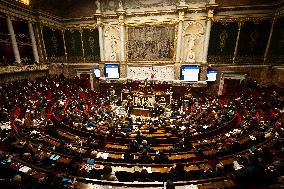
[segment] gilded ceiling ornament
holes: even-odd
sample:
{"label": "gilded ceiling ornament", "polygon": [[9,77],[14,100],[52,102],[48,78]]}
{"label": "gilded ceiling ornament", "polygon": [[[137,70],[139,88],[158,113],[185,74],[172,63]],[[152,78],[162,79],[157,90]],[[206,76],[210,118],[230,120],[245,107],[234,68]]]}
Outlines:
{"label": "gilded ceiling ornament", "polygon": [[222,52],[226,44],[227,38],[228,38],[228,34],[226,30],[223,30],[221,34],[219,36],[220,42],[219,40],[220,48],[221,52]]}

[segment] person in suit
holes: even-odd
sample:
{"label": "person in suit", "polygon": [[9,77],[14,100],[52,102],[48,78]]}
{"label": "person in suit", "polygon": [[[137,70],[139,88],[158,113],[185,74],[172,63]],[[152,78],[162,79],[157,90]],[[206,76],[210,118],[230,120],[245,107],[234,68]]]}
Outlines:
{"label": "person in suit", "polygon": [[144,164],[148,164],[152,163],[152,159],[150,155],[149,155],[147,150],[144,150],[141,155],[140,155],[138,159],[139,163]]}
{"label": "person in suit", "polygon": [[103,168],[103,175],[101,177],[102,180],[113,181],[118,181],[117,176],[116,178],[115,174],[112,173],[112,169],[111,166],[107,165]]}
{"label": "person in suit", "polygon": [[161,150],[161,151],[156,152],[156,157],[155,155],[154,161],[159,164],[165,164],[169,163],[169,159],[167,155]]}
{"label": "person in suit", "polygon": [[186,173],[186,171],[184,169],[184,165],[180,163],[178,163],[172,168],[171,169],[169,173],[170,174],[170,178],[174,179],[172,180],[175,181],[179,181],[184,180]]}
{"label": "person in suit", "polygon": [[148,171],[145,169],[143,169],[140,173],[138,181],[141,182],[153,182],[153,180],[148,177],[150,177]]}

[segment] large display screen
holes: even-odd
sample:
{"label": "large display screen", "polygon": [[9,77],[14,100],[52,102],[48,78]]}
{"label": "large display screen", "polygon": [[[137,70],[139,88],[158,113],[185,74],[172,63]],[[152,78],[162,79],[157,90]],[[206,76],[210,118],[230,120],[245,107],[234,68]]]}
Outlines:
{"label": "large display screen", "polygon": [[208,70],[207,72],[206,81],[216,81],[217,73],[219,73],[215,70]]}
{"label": "large display screen", "polygon": [[108,78],[118,79],[119,77],[119,65],[117,64],[106,64],[105,67],[105,77]]}
{"label": "large display screen", "polygon": [[182,65],[181,70],[181,80],[188,81],[198,81],[199,79],[199,73],[200,71],[199,66],[193,65]]}
{"label": "large display screen", "polygon": [[100,72],[100,68],[94,68],[94,74],[96,78],[100,78],[101,76]]}

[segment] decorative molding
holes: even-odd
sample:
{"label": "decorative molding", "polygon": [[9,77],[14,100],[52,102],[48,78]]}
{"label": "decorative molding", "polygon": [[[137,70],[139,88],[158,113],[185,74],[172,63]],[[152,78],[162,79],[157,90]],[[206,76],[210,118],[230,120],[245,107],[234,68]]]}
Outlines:
{"label": "decorative molding", "polygon": [[0,67],[0,74],[10,73],[23,72],[35,71],[44,70],[48,70],[48,66],[46,65],[27,65],[25,66],[18,67],[16,66],[6,66]]}

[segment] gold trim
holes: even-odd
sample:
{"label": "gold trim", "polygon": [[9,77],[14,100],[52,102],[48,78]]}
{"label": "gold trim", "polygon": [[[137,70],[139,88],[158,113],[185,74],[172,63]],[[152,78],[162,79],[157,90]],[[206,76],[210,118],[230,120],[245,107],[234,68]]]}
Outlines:
{"label": "gold trim", "polygon": [[263,64],[266,64],[267,62],[267,57],[269,50],[270,46],[273,33],[275,21],[276,21],[276,19],[274,16],[273,21],[271,25],[271,28],[267,44],[264,56]]}
{"label": "gold trim", "polygon": [[234,22],[243,22],[247,21],[260,22],[264,20],[267,20],[272,18],[270,17],[249,17],[249,15],[245,16],[247,15],[242,15],[247,17],[241,17],[237,18],[229,17],[217,18],[219,17],[218,15],[216,19],[216,16],[213,20],[213,22],[219,22],[223,23]]}
{"label": "gold trim", "polygon": [[234,51],[233,62],[234,65],[235,63],[235,61],[237,53],[239,42],[240,35],[242,26],[243,26],[243,22],[239,22],[238,24],[239,28],[238,26],[238,32],[237,36],[236,43]]}
{"label": "gold trim", "polygon": [[83,36],[83,31],[81,27],[80,26],[80,31],[79,29],[81,40],[81,45],[82,49],[83,61],[85,64],[85,54],[84,45],[83,38],[82,34]]}
{"label": "gold trim", "polygon": [[87,29],[91,29],[99,27],[98,26],[98,24],[85,24],[80,23],[76,24],[73,24],[67,25],[66,24],[65,29],[75,29],[76,30],[77,29],[78,31],[78,28]]}
{"label": "gold trim", "polygon": [[65,55],[65,61],[67,64],[68,60],[68,55],[66,47],[65,38],[65,30],[61,30],[61,31],[63,38],[64,49]]}

